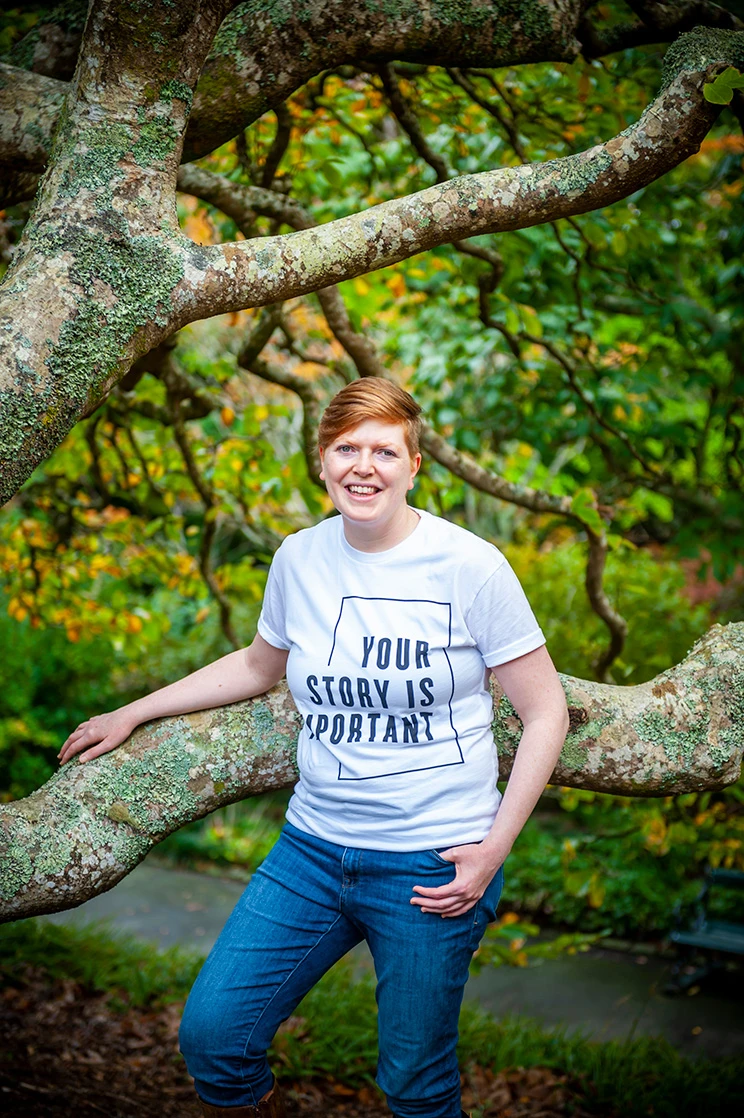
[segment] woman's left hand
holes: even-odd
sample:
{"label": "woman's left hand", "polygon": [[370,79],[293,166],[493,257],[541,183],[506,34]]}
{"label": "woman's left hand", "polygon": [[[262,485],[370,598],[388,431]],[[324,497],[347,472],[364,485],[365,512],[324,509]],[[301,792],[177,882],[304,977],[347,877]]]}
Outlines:
{"label": "woman's left hand", "polygon": [[501,856],[491,848],[484,849],[483,844],[466,844],[440,852],[440,857],[455,864],[456,875],[453,881],[446,885],[434,888],[415,885],[412,890],[419,895],[411,898],[411,904],[421,907],[422,912],[437,914],[443,917],[452,917],[462,915],[474,906],[481,897],[506,857],[508,850]]}

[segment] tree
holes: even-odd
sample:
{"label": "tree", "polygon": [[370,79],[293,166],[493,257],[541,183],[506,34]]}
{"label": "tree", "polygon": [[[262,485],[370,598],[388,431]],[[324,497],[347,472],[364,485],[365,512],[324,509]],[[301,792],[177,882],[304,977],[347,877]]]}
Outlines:
{"label": "tree", "polygon": [[[386,362],[375,342],[359,330],[336,284],[449,244],[476,270],[480,323],[500,335],[517,368],[526,368],[536,347],[555,367],[591,422],[591,441],[612,476],[720,523],[727,538],[741,532],[741,469],[727,463],[731,499],[707,473],[709,454],[698,452],[694,486],[687,468],[653,458],[654,432],[635,438],[583,382],[598,360],[588,343],[585,315],[575,316],[568,339],[546,336],[532,307],[503,318],[492,307],[508,262],[480,236],[550,224],[575,269],[576,303],[582,312],[582,269],[597,251],[582,227],[557,225],[637,194],[697,152],[726,101],[739,113],[738,70],[744,69],[744,32],[735,12],[707,2],[607,4],[550,0],[461,4],[360,4],[352,21],[334,0],[309,4],[153,3],[145,10],[123,0],[93,0],[85,26],[80,4],[43,16],[0,68],[0,148],[7,205],[35,199],[1,290],[2,497],[9,500],[80,419],[101,408],[147,407],[130,396],[144,372],[156,374],[167,391],[165,410],[147,405],[168,424],[205,511],[199,559],[202,575],[219,603],[225,635],[235,644],[228,601],[212,569],[217,496],[191,452],[185,424],[220,402],[182,368],[169,340],[186,322],[264,305],[238,355],[238,365],[294,391],[303,400],[309,473],[314,475],[311,429],[323,396],[317,384],[265,356],[273,336],[285,352],[302,352],[282,303],[316,291],[330,332],[348,362],[341,375],[386,375]],[[9,850],[4,891],[11,916],[63,906],[110,885],[170,829],[215,806],[292,777],[288,755],[258,752],[258,775],[204,753],[193,778],[203,793],[165,811],[133,805],[119,783],[137,768],[145,790],[147,770],[182,764],[165,744],[141,756],[157,729],[140,731],[133,746],[91,769],[67,771],[29,799],[3,810]],[[569,679],[575,723],[560,781],[650,794],[691,788],[686,770],[696,761],[695,787],[716,787],[735,778],[739,765],[741,626],[715,629],[690,659],[642,691]],[[321,224],[277,171],[290,142],[289,94],[321,74],[310,99],[323,104],[323,79],[332,70],[349,91],[364,73],[435,184]],[[587,149],[531,163],[512,96],[493,78],[492,67],[611,58],[628,48],[668,42],[661,90],[634,123]],[[608,545],[623,535],[622,517],[585,484],[560,493],[503,476],[464,436],[428,425],[423,443],[431,456],[467,484],[519,507],[573,524],[587,539],[586,592],[611,637],[595,668],[605,681],[623,646],[627,626],[603,588]],[[487,115],[509,143],[511,155],[500,168],[456,174],[417,116],[416,97],[432,66],[447,68],[447,92]],[[200,246],[179,231],[176,187],[222,211],[234,224],[231,239]],[[742,436],[733,378],[710,401],[700,427],[722,461]],[[238,135],[244,181],[180,159],[203,156]],[[251,159],[242,131],[271,109],[276,132],[259,166]],[[274,702],[288,719],[281,694],[253,706],[257,743],[273,743]],[[687,285],[683,294],[707,328],[714,350],[724,316],[700,303]],[[623,742],[628,736],[643,750],[657,744],[666,761],[649,771]],[[505,756],[513,715],[501,702],[497,724]],[[87,802],[109,831],[93,833],[80,813]],[[53,856],[50,806],[65,835]],[[235,711],[203,716],[229,728]],[[333,187],[332,155],[323,169]],[[461,395],[481,396],[466,382]]]}

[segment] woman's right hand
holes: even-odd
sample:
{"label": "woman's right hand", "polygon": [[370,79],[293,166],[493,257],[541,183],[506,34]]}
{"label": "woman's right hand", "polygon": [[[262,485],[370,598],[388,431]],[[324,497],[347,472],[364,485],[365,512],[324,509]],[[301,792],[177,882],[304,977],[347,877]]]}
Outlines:
{"label": "woman's right hand", "polygon": [[138,724],[124,707],[112,712],[94,716],[88,720],[81,723],[68,737],[62,746],[58,756],[60,763],[64,764],[78,754],[80,762],[85,762],[114,749],[129,737]]}

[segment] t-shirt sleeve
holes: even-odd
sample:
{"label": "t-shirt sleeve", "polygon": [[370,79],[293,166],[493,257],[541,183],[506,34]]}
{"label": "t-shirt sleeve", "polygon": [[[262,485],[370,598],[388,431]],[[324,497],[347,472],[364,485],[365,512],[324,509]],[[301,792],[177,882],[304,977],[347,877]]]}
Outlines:
{"label": "t-shirt sleeve", "polygon": [[545,639],[518,579],[508,562],[504,559],[500,566],[486,581],[477,593],[466,615],[467,625],[488,667],[496,667],[528,653],[545,644]]}
{"label": "t-shirt sleeve", "polygon": [[286,557],[281,546],[275,554],[270,568],[257,628],[259,633],[267,643],[276,648],[289,650],[292,642],[288,638],[286,630],[286,598],[284,572]]}

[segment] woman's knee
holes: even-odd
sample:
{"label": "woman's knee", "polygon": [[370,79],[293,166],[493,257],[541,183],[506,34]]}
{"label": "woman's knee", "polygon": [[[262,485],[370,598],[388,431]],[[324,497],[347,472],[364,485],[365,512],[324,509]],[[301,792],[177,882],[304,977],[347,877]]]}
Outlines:
{"label": "woman's knee", "polygon": [[200,1096],[216,1105],[254,1105],[269,1089],[272,1079],[266,1055],[266,1045],[263,1038],[250,1031],[246,1034],[245,1024],[237,1022],[227,1006],[223,1013],[213,1004],[197,998],[190,998],[186,1005],[179,1031],[179,1047]]}
{"label": "woman's knee", "polygon": [[223,1048],[224,1040],[220,1035],[223,1030],[219,1029],[219,1018],[212,1007],[192,995],[187,1001],[179,1029],[179,1048],[192,1075],[194,1074],[192,1066],[197,1060],[201,1062],[208,1058],[210,1051],[214,1049],[218,1052]]}

